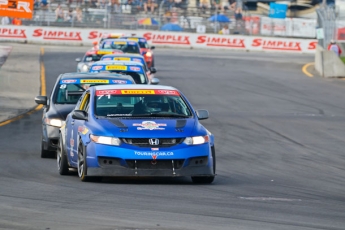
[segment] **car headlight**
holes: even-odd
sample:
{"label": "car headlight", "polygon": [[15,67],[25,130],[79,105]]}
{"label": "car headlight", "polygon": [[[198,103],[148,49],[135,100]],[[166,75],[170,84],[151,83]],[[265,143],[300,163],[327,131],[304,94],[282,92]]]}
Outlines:
{"label": "car headlight", "polygon": [[46,118],[45,120],[46,124],[57,127],[61,127],[63,123],[63,121],[59,119],[52,119]]}
{"label": "car headlight", "polygon": [[152,55],[152,53],[151,52],[147,52],[145,55],[148,57],[151,57]]}
{"label": "car headlight", "polygon": [[110,145],[114,145],[118,146],[122,143],[121,142],[119,138],[103,136],[99,136],[93,135],[91,133],[90,138],[91,140],[96,143],[101,144]]}
{"label": "car headlight", "polygon": [[209,142],[209,137],[207,134],[206,136],[202,136],[188,137],[184,140],[184,143],[188,145],[196,145],[203,144]]}
{"label": "car headlight", "polygon": [[82,72],[88,72],[89,68],[88,65],[83,65],[82,68]]}

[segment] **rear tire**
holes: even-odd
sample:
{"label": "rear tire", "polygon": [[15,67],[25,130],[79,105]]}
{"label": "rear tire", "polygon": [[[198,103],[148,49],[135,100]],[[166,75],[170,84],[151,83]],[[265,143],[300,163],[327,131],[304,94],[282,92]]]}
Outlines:
{"label": "rear tire", "polygon": [[57,162],[58,170],[61,176],[62,175],[68,175],[69,173],[69,168],[67,160],[67,156],[63,147],[62,138],[60,134],[59,146],[58,144],[57,153]]}
{"label": "rear tire", "polygon": [[215,146],[211,147],[213,162],[213,176],[209,176],[191,177],[193,183],[198,184],[210,184],[214,181],[215,177],[216,169],[216,161],[215,150]]}

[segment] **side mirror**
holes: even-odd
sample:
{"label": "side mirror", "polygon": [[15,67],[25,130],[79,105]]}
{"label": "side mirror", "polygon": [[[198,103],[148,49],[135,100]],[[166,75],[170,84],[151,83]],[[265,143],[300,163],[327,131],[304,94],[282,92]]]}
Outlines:
{"label": "side mirror", "polygon": [[160,84],[158,83],[160,82],[158,78],[152,78],[151,80],[151,84],[154,85]]}
{"label": "side mirror", "polygon": [[209,117],[209,112],[206,110],[196,110],[196,113],[198,117],[198,120],[202,120],[210,118]]}
{"label": "side mirror", "polygon": [[88,116],[87,112],[86,112],[82,110],[74,110],[72,114],[72,118],[78,120],[88,120]]}
{"label": "side mirror", "polygon": [[35,102],[38,104],[47,105],[47,97],[45,96],[36,96],[35,98]]}
{"label": "side mirror", "polygon": [[77,62],[81,62],[81,58],[76,58],[75,61]]}
{"label": "side mirror", "polygon": [[157,71],[155,67],[150,67],[150,72],[152,73],[156,73]]}
{"label": "side mirror", "polygon": [[151,46],[150,48],[151,50],[155,49],[155,46]]}

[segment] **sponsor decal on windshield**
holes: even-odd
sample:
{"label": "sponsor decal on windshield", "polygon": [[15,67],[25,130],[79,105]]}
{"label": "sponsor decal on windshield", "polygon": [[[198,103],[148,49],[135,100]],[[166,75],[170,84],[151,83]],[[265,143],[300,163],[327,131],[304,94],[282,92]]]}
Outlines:
{"label": "sponsor decal on windshield", "polygon": [[[96,95],[109,95],[107,94],[116,95],[124,94],[141,95],[167,95],[178,96],[180,95],[178,91],[174,90],[138,90],[124,89],[122,90],[98,90],[96,91]],[[104,93],[104,91],[106,91],[109,93]]]}
{"label": "sponsor decal on windshield", "polygon": [[121,90],[120,93],[123,94],[155,94],[154,91],[155,90]]}
{"label": "sponsor decal on windshield", "polygon": [[142,71],[141,70],[141,68],[139,67],[134,66],[130,66],[130,70],[138,72]]}
{"label": "sponsor decal on windshield", "polygon": [[128,42],[129,45],[136,45],[136,43],[134,42]]}
{"label": "sponsor decal on windshield", "polygon": [[108,54],[112,54],[114,52],[112,51],[97,51],[97,54],[102,55]]}
{"label": "sponsor decal on windshield", "polygon": [[125,84],[128,82],[124,80],[112,80],[113,83],[118,84]]}
{"label": "sponsor decal on windshield", "polygon": [[130,58],[126,57],[114,57],[113,60],[124,61],[130,61]]}
{"label": "sponsor decal on windshield", "polygon": [[114,42],[113,43],[113,44],[120,45],[125,45],[128,43],[124,41],[116,41]]}
{"label": "sponsor decal on windshield", "polygon": [[101,83],[108,84],[109,82],[109,80],[103,79],[84,79],[79,81],[81,82],[79,83]]}
{"label": "sponsor decal on windshield", "polygon": [[65,80],[61,80],[60,82],[61,84],[65,84],[68,83],[66,84],[70,83],[74,83],[78,81],[75,79],[67,79]]}
{"label": "sponsor decal on windshield", "polygon": [[106,70],[127,70],[127,66],[119,65],[108,65],[107,67],[106,65]]}
{"label": "sponsor decal on windshield", "polygon": [[102,66],[94,66],[93,65],[92,70],[100,70],[104,67]]}
{"label": "sponsor decal on windshield", "polygon": [[127,38],[127,40],[139,41],[138,40],[140,39],[136,38]]}
{"label": "sponsor decal on windshield", "polygon": [[142,62],[142,60],[137,58],[133,58],[132,61],[137,62],[143,63]]}
{"label": "sponsor decal on windshield", "polygon": [[135,123],[132,125],[137,127],[137,130],[165,130],[165,128],[160,127],[163,126],[163,127],[167,126],[167,124],[161,123],[157,123],[153,121],[144,121],[140,124],[141,123]]}

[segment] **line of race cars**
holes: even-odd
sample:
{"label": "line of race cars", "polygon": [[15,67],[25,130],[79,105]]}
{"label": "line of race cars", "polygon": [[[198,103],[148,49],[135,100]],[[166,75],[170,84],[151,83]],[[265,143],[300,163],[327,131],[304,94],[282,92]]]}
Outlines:
{"label": "line of race cars", "polygon": [[190,176],[194,183],[212,183],[216,174],[216,161],[214,141],[214,136],[198,121],[209,118],[208,110],[195,110],[182,92],[172,86],[161,86],[158,79],[153,76],[155,72],[153,50],[142,37],[108,34],[101,38],[91,50],[87,51],[83,59],[78,59],[77,72],[60,74],[49,97],[39,95],[35,99],[36,103],[44,105],[42,123],[41,158],[56,156],[58,170],[61,175],[69,174],[71,168],[77,169],[79,178],[83,181],[110,176],[173,177]]}

